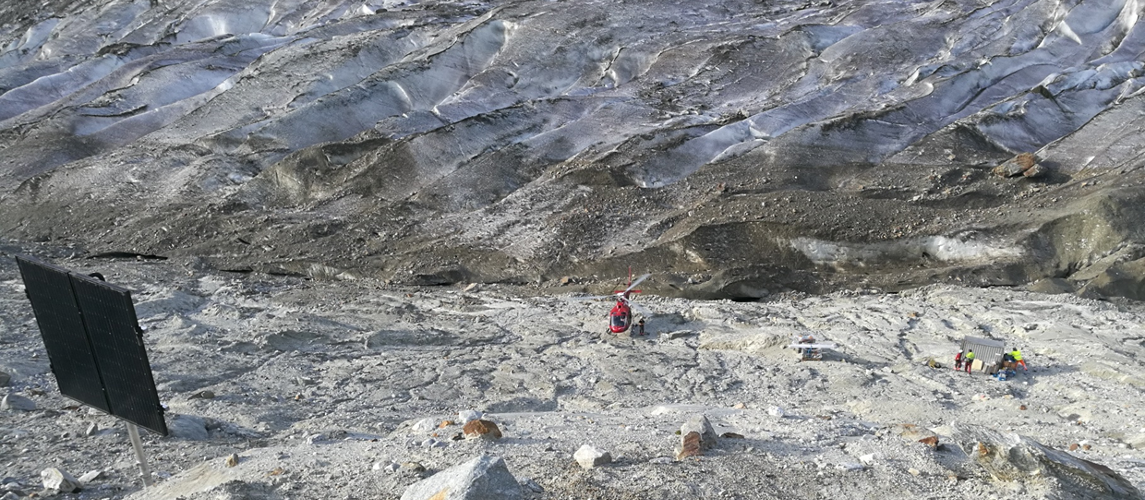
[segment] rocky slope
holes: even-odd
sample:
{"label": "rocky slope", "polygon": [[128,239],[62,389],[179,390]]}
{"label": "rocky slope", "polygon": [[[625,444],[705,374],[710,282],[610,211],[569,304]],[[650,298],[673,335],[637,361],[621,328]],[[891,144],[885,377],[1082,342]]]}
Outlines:
{"label": "rocky slope", "polygon": [[[42,491],[41,471],[57,467],[75,476],[96,472],[81,490],[58,498],[206,499],[345,498],[398,499],[416,483],[485,455],[502,458],[519,498],[553,499],[814,498],[1140,498],[1145,486],[1144,364],[1141,330],[1145,312],[1140,305],[1010,290],[937,285],[895,294],[862,289],[817,296],[788,293],[765,302],[700,301],[640,295],[648,323],[647,337],[604,334],[609,304],[547,289],[501,285],[423,289],[399,287],[370,279],[345,282],[198,272],[193,261],[86,260],[46,247],[4,248],[0,267],[0,371],[10,377],[0,390],[14,406],[1,412],[2,488],[17,498]],[[79,272],[97,272],[132,291],[171,437],[143,434],[157,484],[144,490],[121,422],[60,396],[11,255],[27,251]],[[948,361],[964,335],[995,338],[1022,348],[1030,368],[1007,381],[952,370]],[[721,437],[699,457],[677,459],[685,423],[703,415]],[[821,360],[802,362],[787,346],[793,336],[807,334],[839,345]],[[460,422],[472,410],[498,425],[501,439],[465,439]],[[610,455],[611,461],[585,470],[573,458],[585,444]]]}

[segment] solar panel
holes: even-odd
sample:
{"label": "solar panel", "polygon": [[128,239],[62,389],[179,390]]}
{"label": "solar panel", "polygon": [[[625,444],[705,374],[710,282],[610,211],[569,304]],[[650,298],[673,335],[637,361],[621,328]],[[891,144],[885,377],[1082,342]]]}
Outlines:
{"label": "solar panel", "polygon": [[111,412],[87,337],[80,310],[75,300],[68,271],[42,262],[16,257],[34,314],[42,335],[53,373],[56,378],[61,394],[109,413]]}
{"label": "solar panel", "polygon": [[22,276],[62,394],[163,435],[168,433],[130,294],[128,290],[27,257],[17,257]]}

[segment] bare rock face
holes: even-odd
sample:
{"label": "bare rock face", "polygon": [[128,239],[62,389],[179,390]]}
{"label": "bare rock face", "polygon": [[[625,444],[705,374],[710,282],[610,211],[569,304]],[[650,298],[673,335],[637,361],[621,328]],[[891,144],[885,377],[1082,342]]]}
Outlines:
{"label": "bare rock face", "polygon": [[1063,498],[1108,499],[1142,499],[1142,495],[1133,484],[1111,469],[1103,465],[1076,457],[1066,452],[1045,446],[1029,438],[1015,434],[1004,434],[984,428],[957,428],[953,438],[974,463],[996,480],[1029,482],[1035,478],[1056,483],[1054,490],[1061,491]]}
{"label": "bare rock face", "polygon": [[400,500],[465,500],[492,499],[513,500],[522,498],[520,485],[508,469],[504,461],[499,457],[484,455],[464,463],[442,471],[407,487]]}

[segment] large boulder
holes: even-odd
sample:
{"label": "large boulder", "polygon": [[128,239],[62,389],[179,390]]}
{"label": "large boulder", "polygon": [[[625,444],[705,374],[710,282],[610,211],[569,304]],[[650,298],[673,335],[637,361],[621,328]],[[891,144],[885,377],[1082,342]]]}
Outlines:
{"label": "large boulder", "polygon": [[1014,481],[1029,485],[1035,482],[1046,482],[1045,486],[1052,491],[1049,498],[1090,499],[1142,499],[1142,495],[1133,484],[1111,469],[1103,465],[1076,457],[1066,452],[1043,445],[1029,438],[1015,434],[1005,434],[979,427],[956,427],[952,438],[971,460],[972,464],[979,467],[994,479],[1007,482]]}
{"label": "large boulder", "polygon": [[522,498],[520,485],[508,469],[504,461],[499,457],[483,455],[462,464],[446,469],[407,487],[400,500],[481,500],[485,499],[514,500]]}

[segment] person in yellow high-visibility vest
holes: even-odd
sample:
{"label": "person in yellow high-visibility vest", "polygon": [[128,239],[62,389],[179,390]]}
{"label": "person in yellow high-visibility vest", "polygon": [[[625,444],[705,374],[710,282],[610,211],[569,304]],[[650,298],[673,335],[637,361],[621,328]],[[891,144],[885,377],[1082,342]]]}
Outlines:
{"label": "person in yellow high-visibility vest", "polygon": [[971,369],[975,358],[974,350],[969,350],[964,358],[965,368],[966,373],[971,373]]}
{"label": "person in yellow high-visibility vest", "polygon": [[1027,366],[1022,357],[1020,350],[1017,348],[1013,348],[1011,352],[1011,356],[1013,357],[1015,363],[1019,364],[1023,367],[1024,371],[1028,371]]}

